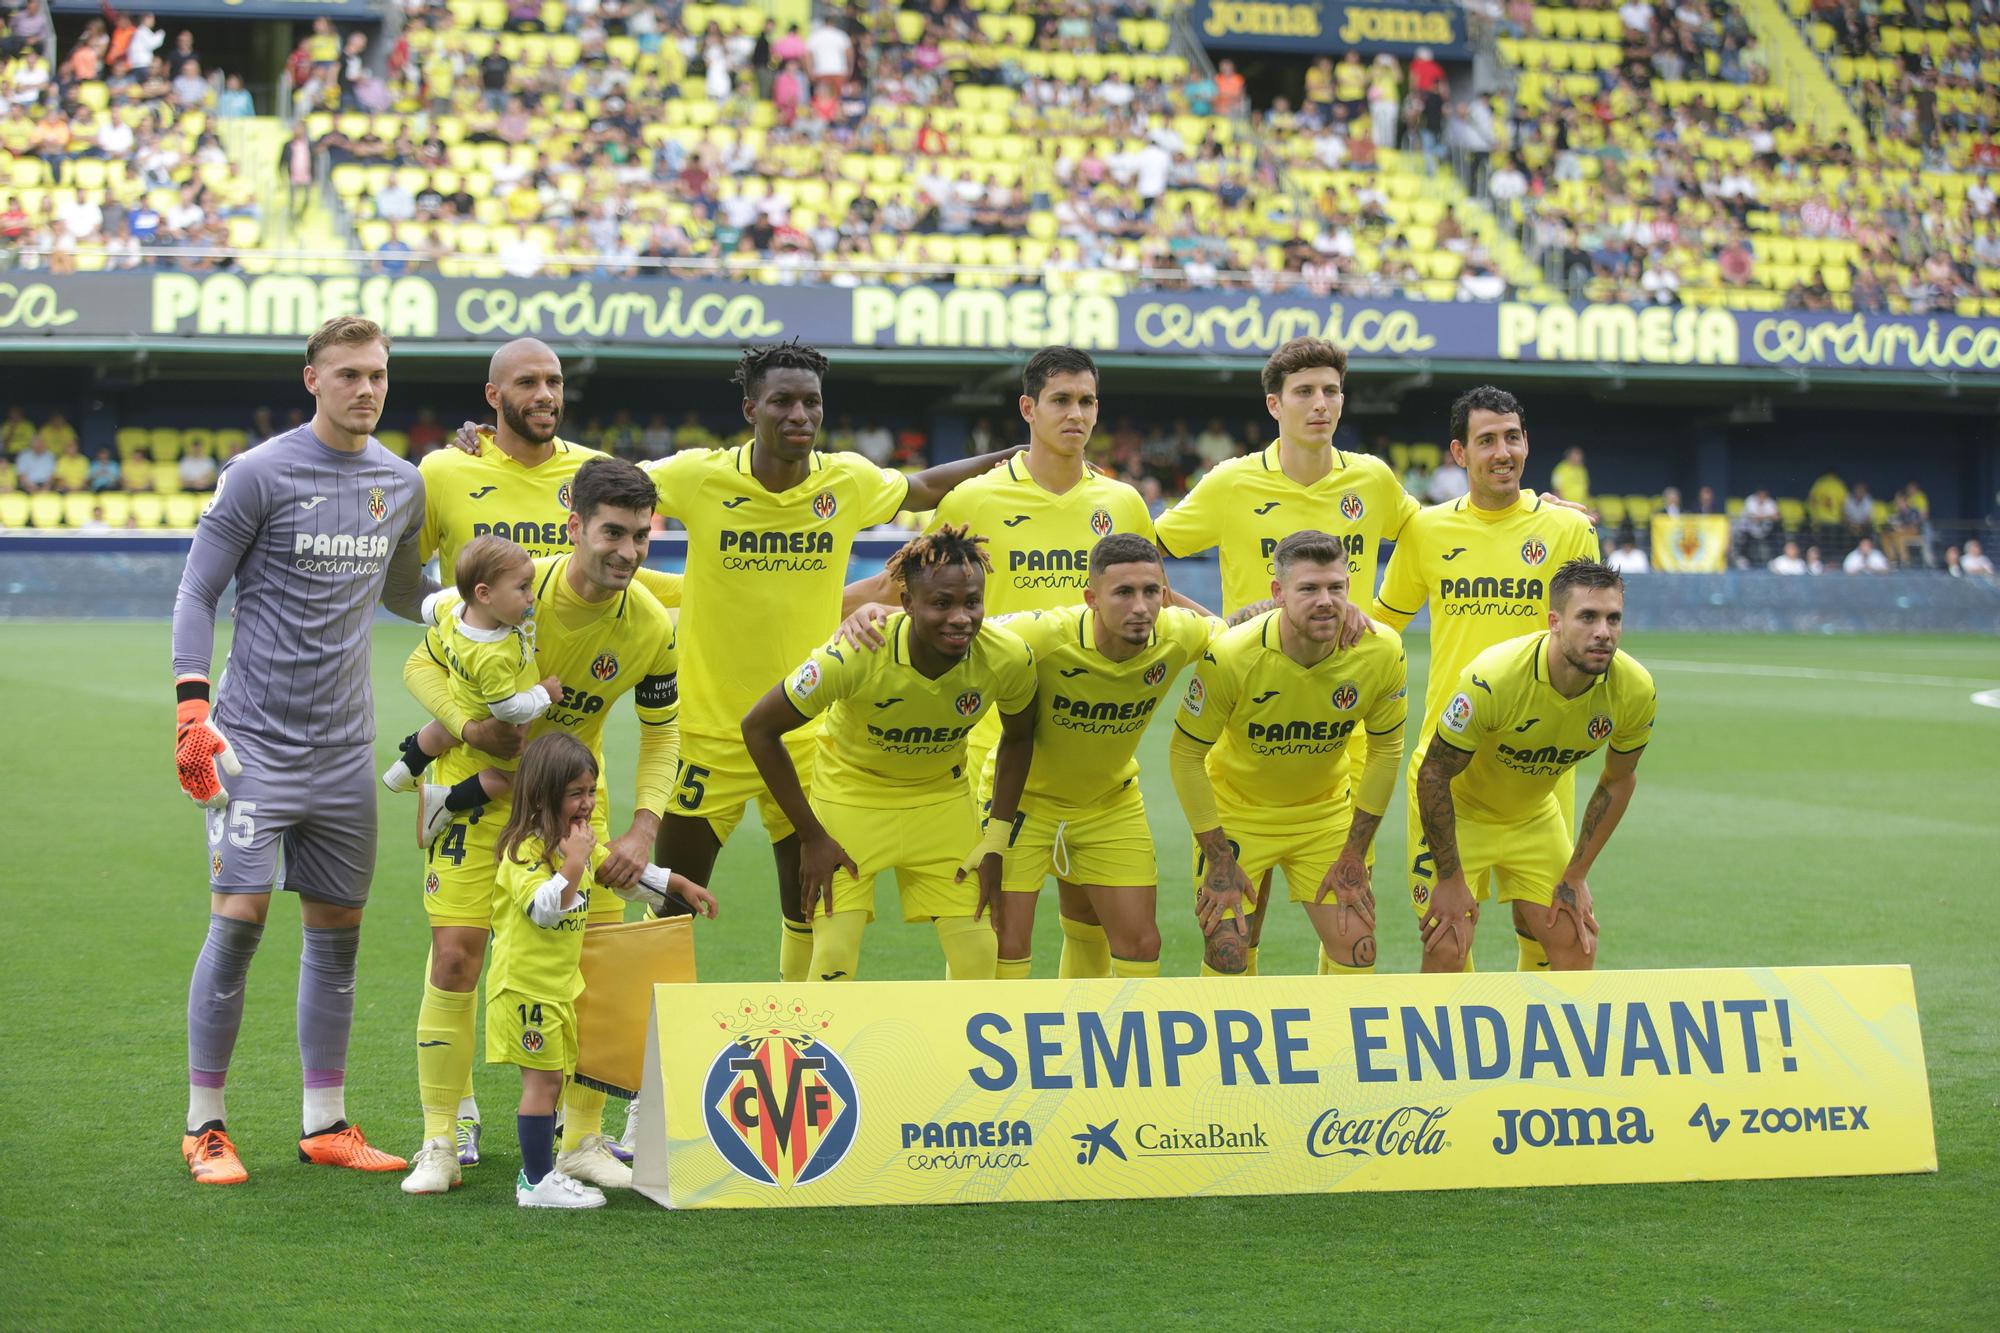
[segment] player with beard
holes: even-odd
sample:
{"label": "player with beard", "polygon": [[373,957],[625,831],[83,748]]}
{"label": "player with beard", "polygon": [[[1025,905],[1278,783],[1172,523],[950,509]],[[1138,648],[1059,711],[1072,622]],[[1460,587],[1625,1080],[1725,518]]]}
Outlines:
{"label": "player with beard", "polygon": [[[1478,653],[1453,684],[1415,779],[1415,802],[1435,871],[1436,889],[1421,897],[1422,878],[1413,880],[1412,902],[1424,937],[1424,972],[1466,971],[1479,909],[1492,880],[1499,900],[1511,902],[1515,932],[1540,944],[1551,970],[1588,970],[1594,963],[1598,930],[1586,876],[1631,803],[1640,755],[1651,738],[1656,708],[1655,683],[1642,665],[1618,648],[1624,612],[1624,582],[1616,570],[1580,558],[1562,565],[1551,582],[1546,630],[1510,640]],[[1573,848],[1556,794],[1570,787],[1574,768],[1609,743],[1601,775],[1583,813]]]}

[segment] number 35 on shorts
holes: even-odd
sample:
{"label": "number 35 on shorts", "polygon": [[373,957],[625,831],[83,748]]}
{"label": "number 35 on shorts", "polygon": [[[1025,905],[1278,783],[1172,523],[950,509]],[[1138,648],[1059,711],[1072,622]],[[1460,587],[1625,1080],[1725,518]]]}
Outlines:
{"label": "number 35 on shorts", "polygon": [[220,849],[226,839],[229,844],[241,848],[250,848],[255,835],[255,815],[258,802],[240,800],[230,802],[225,810],[213,810],[206,812],[209,846]]}

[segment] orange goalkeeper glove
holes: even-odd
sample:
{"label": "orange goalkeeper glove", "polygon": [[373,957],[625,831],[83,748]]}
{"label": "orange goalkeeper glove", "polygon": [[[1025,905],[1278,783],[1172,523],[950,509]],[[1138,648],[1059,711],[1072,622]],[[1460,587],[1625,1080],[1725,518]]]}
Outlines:
{"label": "orange goalkeeper glove", "polygon": [[176,764],[179,786],[196,804],[218,811],[227,806],[228,794],[222,783],[222,775],[239,776],[243,769],[232,747],[211,721],[205,681],[187,680],[178,683],[177,690],[185,696],[177,704]]}

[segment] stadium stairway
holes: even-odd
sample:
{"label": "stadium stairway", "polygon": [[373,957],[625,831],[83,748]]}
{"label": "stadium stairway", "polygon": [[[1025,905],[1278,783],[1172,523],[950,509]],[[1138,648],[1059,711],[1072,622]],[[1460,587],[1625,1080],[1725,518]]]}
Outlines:
{"label": "stadium stairway", "polygon": [[1859,145],[1865,137],[1864,129],[1849,100],[1835,82],[1827,66],[1812,49],[1778,0],[1740,0],[1738,7],[1769,61],[1772,80],[1786,89],[1788,109],[1796,122],[1820,134],[1834,134],[1851,145]]}

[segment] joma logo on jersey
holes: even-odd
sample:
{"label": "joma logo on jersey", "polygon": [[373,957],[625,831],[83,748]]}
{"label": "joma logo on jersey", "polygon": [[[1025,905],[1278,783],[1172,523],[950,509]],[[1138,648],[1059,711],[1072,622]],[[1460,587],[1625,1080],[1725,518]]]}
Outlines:
{"label": "joma logo on jersey", "polygon": [[1538,567],[1546,561],[1548,553],[1545,543],[1540,538],[1530,537],[1523,545],[1520,552],[1522,561],[1530,567]]}
{"label": "joma logo on jersey", "polygon": [[1090,518],[1090,528],[1094,535],[1101,538],[1109,534],[1113,528],[1113,519],[1106,509],[1100,507],[1093,511]]}
{"label": "joma logo on jersey", "polygon": [[871,738],[886,746],[924,747],[947,747],[963,740],[970,733],[971,727],[915,725],[908,727],[877,727],[870,725],[868,729]]}
{"label": "joma logo on jersey", "polygon": [[503,520],[491,523],[474,523],[471,530],[474,537],[491,534],[504,537],[534,552],[569,545],[567,523],[510,522]]}
{"label": "joma logo on jersey", "polygon": [[719,536],[719,550],[725,553],[814,555],[831,553],[833,549],[833,533],[824,530],[789,532],[763,532],[752,530],[731,531],[726,529]]}
{"label": "joma logo on jersey", "polygon": [[1009,572],[1087,572],[1089,559],[1087,550],[1078,549],[1018,550],[1009,552]]}
{"label": "joma logo on jersey", "polygon": [[823,520],[833,517],[837,510],[837,500],[833,492],[824,489],[813,497],[811,507],[814,515]]}
{"label": "joma logo on jersey", "polygon": [[294,540],[294,555],[301,556],[360,558],[386,558],[391,550],[388,536],[383,534],[320,534],[298,533]]}
{"label": "joma logo on jersey", "polygon": [[1360,521],[1365,512],[1365,505],[1357,493],[1349,492],[1343,495],[1339,504],[1339,510],[1344,519],[1350,522]]}
{"label": "joma logo on jersey", "polygon": [[1153,698],[1121,703],[1090,700],[1056,695],[1052,705],[1054,714],[1084,720],[1133,720],[1148,717],[1155,710],[1158,700]]}
{"label": "joma logo on jersey", "polygon": [[773,1022],[756,1013],[723,1020],[721,1026],[740,1030],[714,1059],[703,1085],[702,1104],[709,1141],[733,1170],[756,1183],[787,1189],[808,1184],[836,1167],[852,1146],[859,1119],[859,1101],[851,1075],[835,1051],[819,1039],[813,1027],[825,1028],[826,1015],[810,1023],[803,1021],[803,1007],[795,1004],[789,1013],[777,1013],[776,1002],[767,1002]]}
{"label": "joma logo on jersey", "polygon": [[590,673],[593,678],[601,682],[608,682],[618,674],[619,664],[616,654],[608,651],[596,655],[590,667]]}
{"label": "joma logo on jersey", "polygon": [[1494,599],[1541,600],[1545,595],[1545,584],[1540,578],[1500,578],[1481,576],[1440,579],[1437,585],[1438,596],[1448,599],[1490,600]]}
{"label": "joma logo on jersey", "polygon": [[378,486],[370,489],[367,508],[372,519],[379,523],[386,517],[388,507],[384,490]]}
{"label": "joma logo on jersey", "polygon": [[978,711],[983,701],[981,694],[973,689],[961,693],[955,701],[955,707],[961,716],[972,716]]}
{"label": "joma logo on jersey", "polygon": [[1331,701],[1334,708],[1341,711],[1350,711],[1358,704],[1359,698],[1358,686],[1354,682],[1348,681],[1338,686],[1331,696]]}
{"label": "joma logo on jersey", "polygon": [[1346,738],[1358,724],[1356,720],[1335,721],[1321,720],[1295,720],[1266,723],[1250,722],[1247,726],[1247,738],[1253,742],[1274,743],[1300,741],[1337,741]]}
{"label": "joma logo on jersey", "polygon": [[[1363,535],[1358,533],[1351,533],[1345,535],[1333,534],[1334,541],[1342,547],[1350,558],[1357,558],[1364,554],[1366,547],[1366,541]],[[1261,554],[1267,561],[1271,559],[1278,543],[1278,538],[1267,537],[1260,540]]]}
{"label": "joma logo on jersey", "polygon": [[1611,719],[1608,715],[1598,714],[1591,719],[1587,726],[1587,734],[1592,741],[1600,742],[1610,735],[1613,729],[1613,724]]}
{"label": "joma logo on jersey", "polygon": [[1158,686],[1165,678],[1167,674],[1167,668],[1165,662],[1156,662],[1143,673],[1142,679],[1147,686]]}

